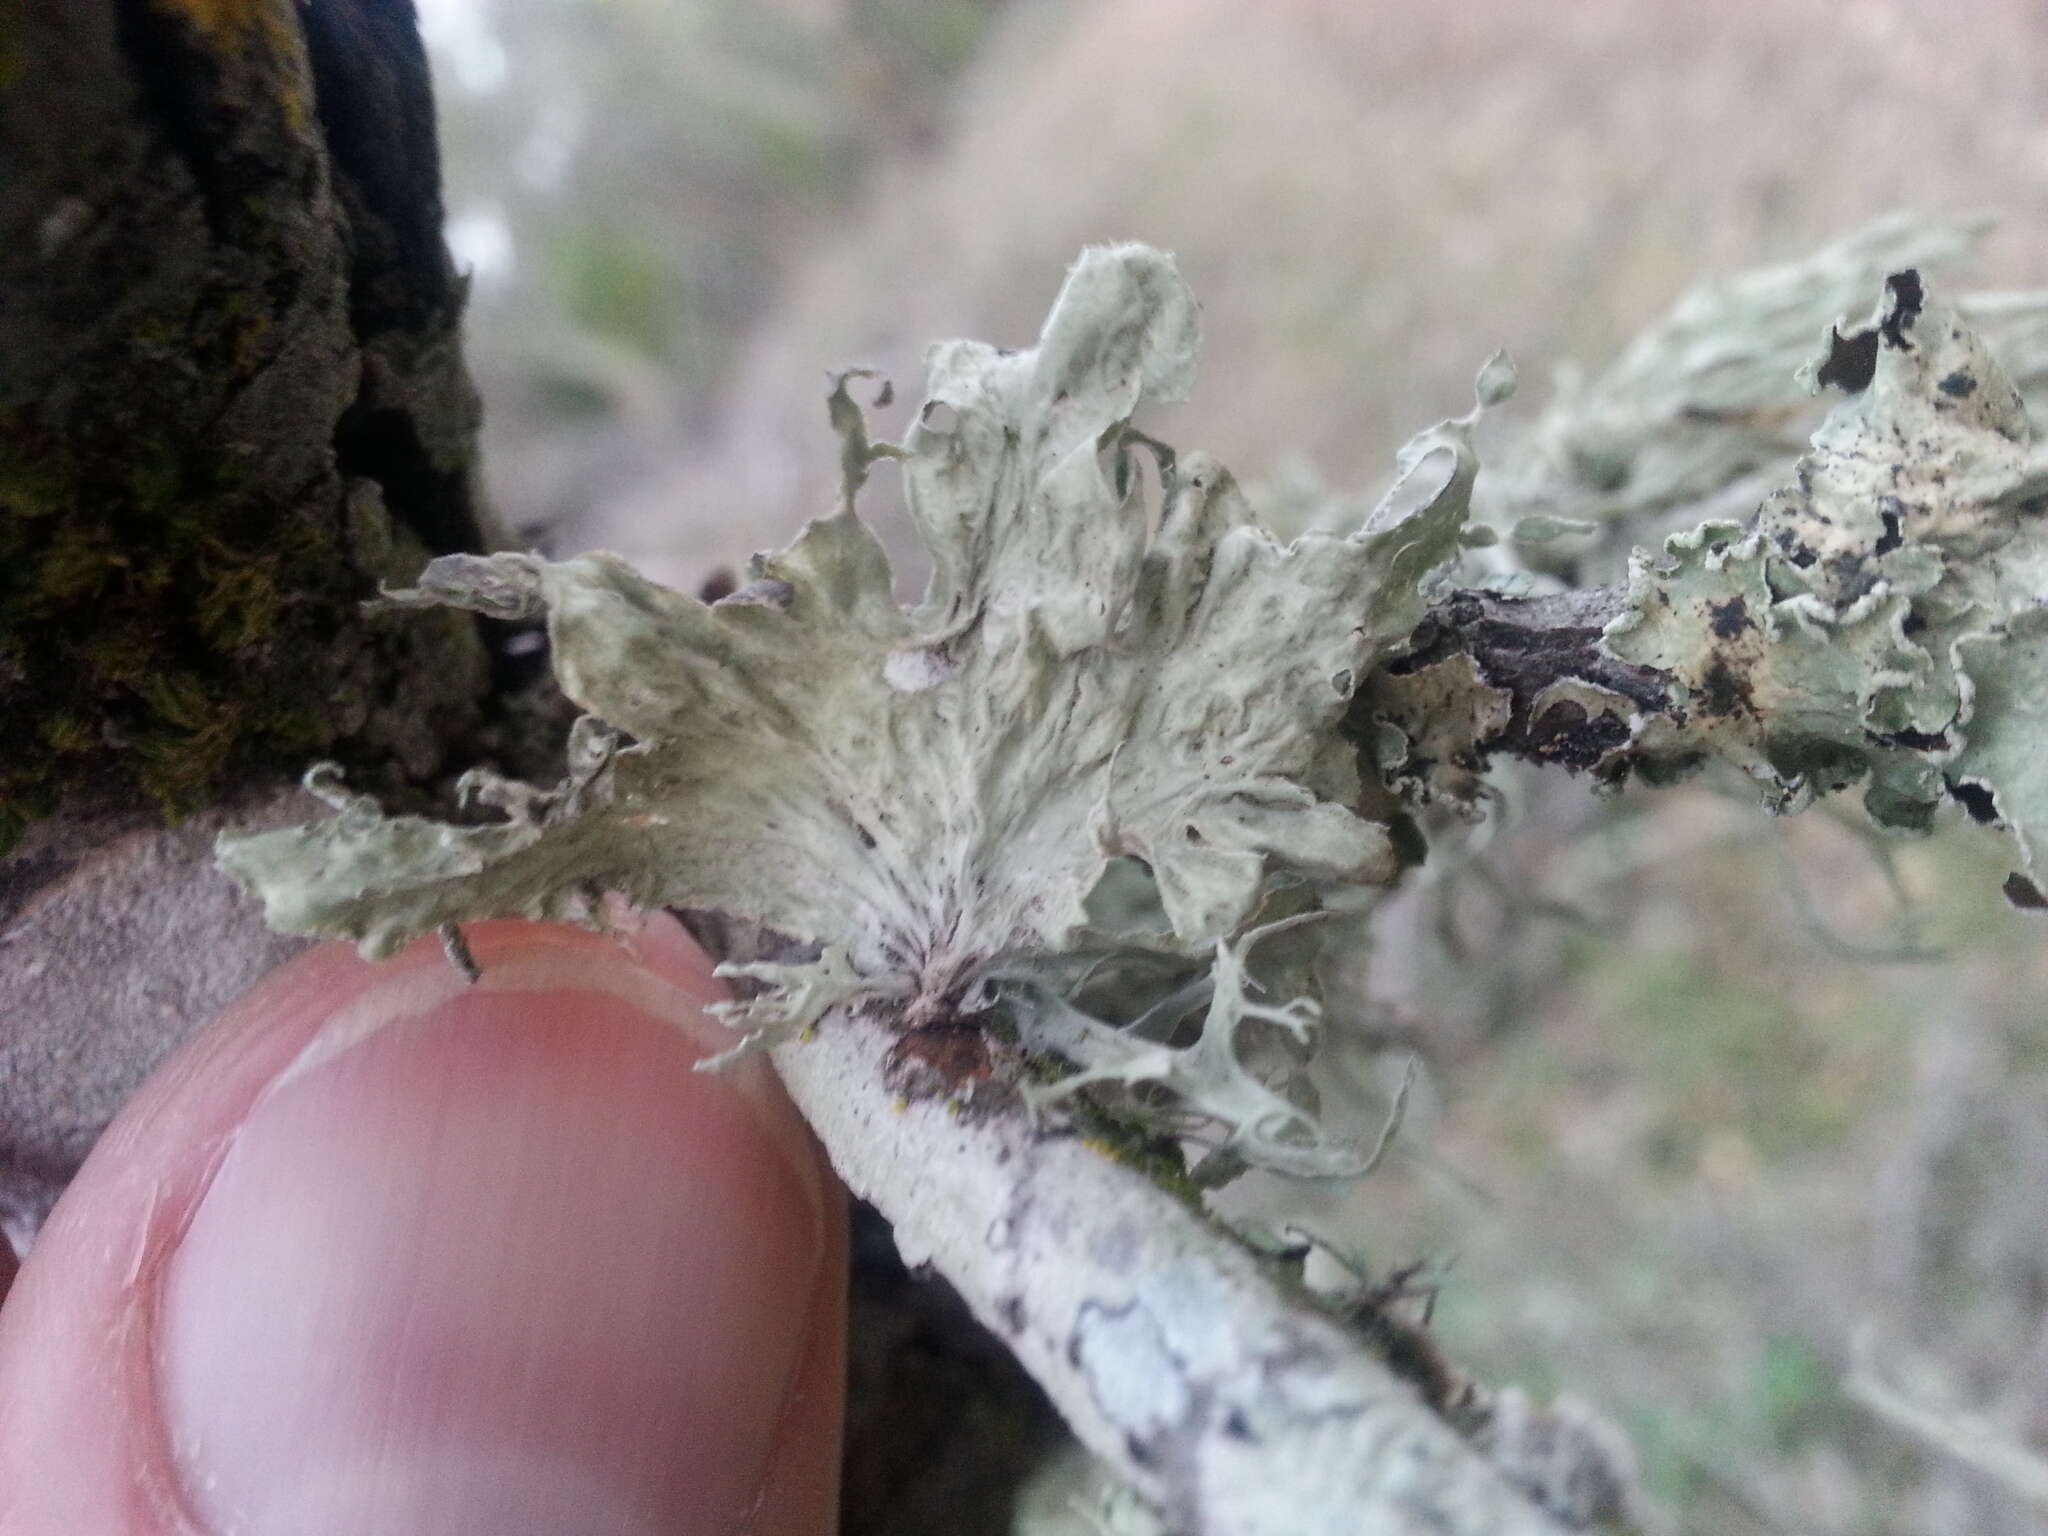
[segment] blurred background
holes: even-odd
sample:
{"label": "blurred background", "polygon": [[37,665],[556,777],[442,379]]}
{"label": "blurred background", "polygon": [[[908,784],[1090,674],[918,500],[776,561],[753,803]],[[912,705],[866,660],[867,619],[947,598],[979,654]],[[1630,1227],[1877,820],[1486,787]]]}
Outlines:
{"label": "blurred background", "polygon": [[[822,411],[828,369],[865,364],[899,381],[892,433],[914,403],[922,345],[953,334],[1024,345],[1084,243],[1133,237],[1174,250],[1204,303],[1208,341],[1198,397],[1149,424],[1176,443],[1215,450],[1251,484],[1377,490],[1408,433],[1467,404],[1476,366],[1501,345],[1520,361],[1528,416],[1567,364],[1597,369],[1696,280],[1798,256],[1896,207],[2000,218],[1961,278],[1974,288],[2048,286],[2048,17],[2034,0],[1724,0],[1711,7],[1608,0],[1066,0],[419,0],[443,110],[450,240],[473,279],[469,353],[486,401],[486,461],[498,507],[521,541],[559,552],[609,546],[674,584],[695,586],[828,509],[837,456]],[[1578,783],[1510,776],[1507,812],[1407,899],[1374,977],[1384,1031],[1427,1067],[1399,1156],[1330,1216],[1376,1268],[1426,1261],[1442,1283],[1435,1324],[1453,1358],[1488,1380],[1588,1398],[1630,1434],[1650,1493],[1684,1532],[2005,1533],[2048,1529],[2048,1509],[1851,1392],[1860,1371],[1981,1449],[2048,1454],[2048,942],[1997,895],[2007,850],[1967,825],[1915,843],[1874,843],[1851,806],[1776,823],[1715,784],[1594,803]],[[896,541],[885,489],[870,511]]]}

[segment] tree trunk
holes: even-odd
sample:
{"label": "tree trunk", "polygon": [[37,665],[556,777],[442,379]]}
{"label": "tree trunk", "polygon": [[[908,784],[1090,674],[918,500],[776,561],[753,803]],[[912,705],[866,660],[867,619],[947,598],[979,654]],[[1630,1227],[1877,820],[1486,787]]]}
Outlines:
{"label": "tree trunk", "polygon": [[0,1217],[20,1243],[123,1098],[170,1048],[290,949],[211,870],[211,840],[222,824],[284,815],[310,758],[335,755],[383,793],[424,797],[470,760],[522,754],[508,663],[494,667],[490,635],[460,616],[392,622],[361,611],[381,581],[410,579],[424,556],[493,542],[473,460],[478,408],[458,351],[463,289],[444,248],[431,93],[409,5],[388,0],[16,0],[0,6],[0,714],[0,1000]]}

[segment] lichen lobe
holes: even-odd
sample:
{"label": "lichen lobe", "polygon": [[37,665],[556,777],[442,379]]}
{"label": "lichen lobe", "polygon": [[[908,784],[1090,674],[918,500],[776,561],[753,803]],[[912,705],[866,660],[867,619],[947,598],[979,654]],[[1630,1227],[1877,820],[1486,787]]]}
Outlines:
{"label": "lichen lobe", "polygon": [[[469,789],[502,817],[479,827],[392,816],[327,786],[342,813],[315,826],[222,842],[223,865],[265,899],[271,922],[295,932],[354,938],[375,955],[446,923],[500,914],[597,922],[606,892],[640,906],[711,908],[819,946],[818,958],[736,967],[760,986],[730,1013],[752,1045],[784,1041],[839,1004],[885,1003],[915,1029],[955,1015],[994,971],[1064,951],[1087,926],[1086,900],[1110,861],[1126,855],[1151,873],[1161,921],[1146,946],[1200,963],[1251,932],[1275,889],[1390,879],[1397,865],[1385,828],[1358,817],[1356,763],[1337,732],[1352,683],[1420,620],[1422,578],[1453,555],[1476,471],[1466,419],[1423,433],[1404,454],[1401,482],[1358,531],[1278,541],[1259,527],[1231,475],[1205,454],[1176,454],[1130,426],[1145,404],[1182,398],[1193,384],[1199,312],[1170,258],[1141,246],[1089,250],[1071,271],[1035,348],[1013,352],[964,341],[931,350],[927,398],[902,446],[871,443],[842,378],[831,403],[847,473],[843,503],[715,604],[665,589],[603,553],[557,563],[519,554],[439,560],[396,602],[546,618],[561,688],[583,711],[569,780],[549,790],[473,775]],[[894,458],[934,573],[920,603],[898,606],[886,557],[853,508],[871,464]],[[1160,504],[1147,506],[1136,454],[1156,456]]]}
{"label": "lichen lobe", "polygon": [[1625,610],[1605,627],[1604,644],[1619,659],[1668,671],[1691,709],[1682,727],[1651,726],[1739,764],[1764,786],[1771,806],[1784,811],[1863,779],[1872,819],[1893,830],[1923,831],[1947,799],[2011,828],[2030,862],[2048,821],[2048,778],[2038,765],[2048,686],[2048,528],[2039,513],[2048,466],[2016,387],[1973,332],[1910,269],[1890,276],[1872,320],[1846,338],[1835,332],[1811,379],[1852,391],[1819,428],[1791,483],[1768,498],[1752,523],[1707,522],[1633,558]]}

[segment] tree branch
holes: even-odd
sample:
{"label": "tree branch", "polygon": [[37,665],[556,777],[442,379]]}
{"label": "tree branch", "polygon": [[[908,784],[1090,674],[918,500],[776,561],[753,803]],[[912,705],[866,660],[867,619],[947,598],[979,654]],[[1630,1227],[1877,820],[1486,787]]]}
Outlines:
{"label": "tree branch", "polygon": [[1163,1511],[1167,1530],[1198,1536],[1335,1536],[1360,1530],[1542,1536],[1559,1530],[1356,1336],[1302,1297],[1285,1295],[1255,1257],[1152,1180],[1071,1134],[1046,1134],[1014,1101],[992,1107],[935,1096],[905,1101],[890,1084],[889,1059],[900,1038],[872,1018],[831,1017],[813,1039],[776,1052],[778,1070],[848,1184],[892,1221],[905,1260],[937,1267],[1042,1385],[1085,1444]]}
{"label": "tree branch", "polygon": [[[1380,723],[1396,726],[1414,747],[1397,771],[1410,782],[1476,784],[1491,757],[1501,755],[1593,774],[1604,782],[1618,782],[1632,770],[1651,778],[1666,776],[1702,750],[1685,737],[1685,710],[1668,672],[1621,660],[1602,646],[1602,631],[1627,605],[1618,589],[1593,588],[1538,596],[1514,596],[1480,590],[1459,590],[1433,603],[1405,653],[1372,675],[1356,696],[1348,723],[1352,737],[1367,743]],[[1651,745],[1642,739],[1641,719],[1665,721],[1673,734]]]}

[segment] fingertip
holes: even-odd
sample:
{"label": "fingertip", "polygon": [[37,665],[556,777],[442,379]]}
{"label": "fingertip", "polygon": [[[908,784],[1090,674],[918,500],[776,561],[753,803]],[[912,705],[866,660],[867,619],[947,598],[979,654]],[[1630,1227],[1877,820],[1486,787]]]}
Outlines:
{"label": "fingertip", "polygon": [[694,1062],[725,1039],[701,1008],[721,990],[680,926],[661,916],[620,945],[577,930],[483,923],[466,932],[485,981],[462,986],[436,952],[415,950],[379,968],[331,948],[302,957],[223,1018],[139,1098],[61,1204],[0,1323],[0,1490],[32,1455],[73,1459],[15,1530],[156,1531],[187,1515],[215,1528],[270,1531],[718,1530],[748,1503],[825,1511],[819,1523],[757,1529],[828,1530],[836,1467],[844,1244],[837,1189],[764,1062],[707,1078]]}

